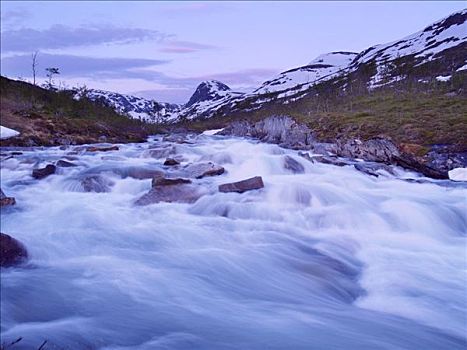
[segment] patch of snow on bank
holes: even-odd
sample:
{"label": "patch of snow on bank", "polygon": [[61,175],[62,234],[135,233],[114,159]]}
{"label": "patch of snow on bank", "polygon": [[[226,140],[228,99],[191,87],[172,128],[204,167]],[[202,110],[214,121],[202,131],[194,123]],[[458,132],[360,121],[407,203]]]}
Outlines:
{"label": "patch of snow on bank", "polygon": [[449,176],[450,179],[456,181],[467,181],[467,168],[457,168],[453,169],[448,172]]}
{"label": "patch of snow on bank", "polygon": [[451,76],[449,75],[447,76],[437,76],[436,79],[438,81],[445,82],[450,80],[451,78]]}
{"label": "patch of snow on bank", "polygon": [[214,135],[219,132],[223,130],[223,128],[219,129],[206,130],[201,134],[205,135],[210,136]]}
{"label": "patch of snow on bank", "polygon": [[0,126],[0,139],[5,139],[17,136],[20,134],[18,131],[2,126]]}

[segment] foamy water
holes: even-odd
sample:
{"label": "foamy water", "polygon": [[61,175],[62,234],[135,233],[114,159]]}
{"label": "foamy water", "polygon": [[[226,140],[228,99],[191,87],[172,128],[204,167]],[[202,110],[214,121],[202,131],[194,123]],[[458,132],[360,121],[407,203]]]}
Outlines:
{"label": "foamy water", "polygon": [[[16,197],[17,205],[1,213],[1,230],[23,242],[32,257],[25,268],[2,269],[1,278],[1,327],[3,344],[23,337],[12,349],[36,349],[47,339],[46,349],[449,349],[466,349],[466,187],[447,187],[432,183],[411,183],[391,176],[375,178],[359,173],[354,168],[311,163],[297,156],[296,152],[241,139],[203,135],[191,140],[194,144],[174,144],[177,154],[183,155],[184,163],[210,160],[225,167],[225,175],[196,180],[208,193],[193,204],[162,203],[141,207],[133,203],[151,188],[151,181],[122,176],[122,170],[131,167],[162,168],[163,159],[149,158],[146,150],[159,140],[137,145],[122,145],[119,151],[77,155],[77,168],[60,168],[59,173],[38,181],[30,177],[33,168],[60,159],[69,151],[52,148],[27,152],[15,158],[3,161],[1,171],[2,188],[7,195]],[[263,177],[266,188],[241,194],[217,192],[218,184],[257,176]],[[83,175],[101,173],[112,185],[110,193],[84,193],[78,183]],[[305,167],[305,174],[294,174],[284,168],[284,155],[290,155]],[[400,177],[413,176],[398,169]]]}

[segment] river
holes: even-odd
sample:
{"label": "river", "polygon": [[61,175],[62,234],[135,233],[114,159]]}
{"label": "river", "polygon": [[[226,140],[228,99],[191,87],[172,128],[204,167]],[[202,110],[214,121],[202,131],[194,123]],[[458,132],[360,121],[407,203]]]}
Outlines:
{"label": "river", "polygon": [[[226,174],[195,180],[207,193],[194,203],[160,203],[144,206],[136,206],[134,202],[151,188],[151,179],[137,179],[118,175],[117,169],[141,167],[166,170],[163,160],[149,157],[147,148],[163,144],[160,138],[152,138],[147,143],[122,145],[117,152],[78,152],[69,158],[77,167],[59,168],[58,173],[41,180],[32,180],[31,169],[63,158],[71,149],[47,148],[24,151],[22,155],[2,161],[1,178],[3,192],[16,198],[17,206],[2,210],[0,230],[20,240],[28,249],[30,260],[24,267],[3,269],[1,275],[1,328],[3,345],[22,337],[11,349],[37,349],[46,340],[45,349],[425,349],[465,349],[467,345],[466,226],[466,186],[443,187],[437,181],[421,183],[404,181],[415,175],[396,168],[397,175],[374,177],[359,172],[352,167],[312,163],[298,156],[296,151],[244,139],[202,135],[189,138],[190,143],[173,144],[177,154],[183,157],[183,164],[210,160],[226,168]],[[219,193],[217,185],[262,175],[265,188],[243,193]],[[111,184],[110,192],[84,192],[79,181],[84,175],[99,172]],[[304,166],[305,173],[295,174],[283,167],[285,154]]]}

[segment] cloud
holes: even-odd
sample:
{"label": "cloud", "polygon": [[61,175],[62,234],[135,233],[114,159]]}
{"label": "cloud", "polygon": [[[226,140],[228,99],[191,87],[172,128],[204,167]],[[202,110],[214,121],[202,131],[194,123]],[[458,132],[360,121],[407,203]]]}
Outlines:
{"label": "cloud", "polygon": [[21,9],[20,9],[4,11],[1,16],[1,21],[3,25],[9,25],[7,26],[17,25],[24,22],[27,19],[31,17],[31,12],[23,8]]}
{"label": "cloud", "polygon": [[69,48],[69,47],[86,46],[104,44],[123,44],[139,42],[147,40],[162,41],[171,37],[171,35],[154,30],[138,28],[127,28],[111,26],[95,26],[80,27],[76,28],[63,25],[54,25],[49,28],[44,30],[25,28],[2,31],[1,35],[2,47],[2,52],[31,52],[39,50]]}
{"label": "cloud", "polygon": [[[50,67],[58,67],[63,76],[74,77],[90,77],[95,79],[114,78],[144,77],[146,74],[138,72],[138,69],[149,69],[150,67],[168,63],[169,61],[165,60],[134,58],[99,58],[83,56],[52,54],[40,54],[37,56],[38,66],[37,70],[39,76],[45,75],[45,68]],[[27,54],[5,57],[1,59],[1,74],[14,77],[31,75],[31,55]]]}
{"label": "cloud", "polygon": [[164,43],[163,47],[158,51],[169,53],[190,53],[203,50],[207,50],[216,49],[216,46],[204,44],[188,41],[171,40]]}
{"label": "cloud", "polygon": [[[104,89],[117,92],[131,88],[131,91],[138,91],[139,95],[156,98],[156,100],[183,103],[187,101],[199,83],[205,80],[219,80],[230,86],[235,90],[248,91],[276,74],[278,70],[259,68],[254,68],[214,74],[181,77],[168,75],[156,68],[170,62],[165,60],[134,58],[101,58],[82,56],[39,53],[38,58],[38,78],[45,77],[45,67],[59,67],[61,74],[59,80],[79,82],[84,81],[88,82],[93,81]],[[14,78],[19,77],[31,77],[31,54],[23,54],[1,58],[1,74]],[[93,88],[93,83],[87,83],[88,87]]]}

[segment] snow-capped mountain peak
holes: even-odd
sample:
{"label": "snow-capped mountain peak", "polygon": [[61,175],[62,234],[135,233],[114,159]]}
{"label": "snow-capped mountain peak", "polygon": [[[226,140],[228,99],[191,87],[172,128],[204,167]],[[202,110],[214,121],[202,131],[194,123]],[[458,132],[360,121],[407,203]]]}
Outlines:
{"label": "snow-capped mountain peak", "polygon": [[230,87],[229,87],[221,82],[214,80],[204,81],[200,83],[188,102],[185,106],[187,107],[191,106],[196,103],[209,100],[216,100],[222,98],[226,96],[226,92],[231,91]]}

